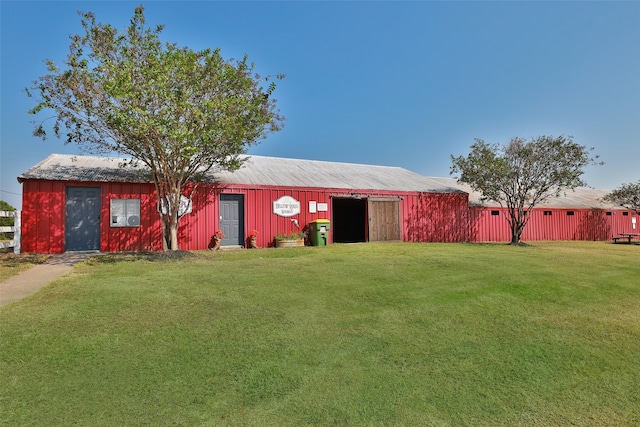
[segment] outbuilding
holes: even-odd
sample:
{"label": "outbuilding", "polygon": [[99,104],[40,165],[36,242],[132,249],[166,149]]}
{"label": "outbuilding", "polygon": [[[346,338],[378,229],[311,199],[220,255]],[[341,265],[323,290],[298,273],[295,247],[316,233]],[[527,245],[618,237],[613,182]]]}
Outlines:
{"label": "outbuilding", "polygon": [[[189,185],[184,194],[184,215],[181,219],[179,233],[180,248],[186,250],[202,250],[210,247],[212,235],[219,229],[224,233],[223,246],[244,247],[248,236],[255,230],[258,234],[257,243],[261,248],[271,246],[276,235],[303,230],[314,220],[327,218],[330,222],[329,242],[405,241],[426,242],[464,242],[470,240],[468,193],[443,180],[424,177],[399,167],[394,167],[256,156],[251,156],[238,171],[210,171],[202,183]],[[102,157],[53,154],[18,177],[23,186],[22,219],[22,251],[28,253],[59,253],[67,251],[160,251],[162,247],[158,199],[148,171],[141,167],[126,166],[122,159]]]}
{"label": "outbuilding", "polygon": [[[307,230],[312,221],[324,219],[329,221],[328,243],[384,241],[431,242],[509,242],[511,237],[504,208],[497,203],[484,201],[479,193],[451,178],[425,177],[398,167],[254,156],[250,156],[238,171],[210,171],[202,183],[188,185],[184,194],[184,215],[180,221],[179,238],[181,250],[203,250],[211,246],[212,237],[217,230],[224,232],[223,247],[246,247],[248,236],[257,231],[258,247],[273,247],[275,235]],[[53,154],[18,177],[23,186],[21,247],[25,253],[61,253],[67,251],[160,251],[162,246],[158,199],[148,171],[140,167],[124,166],[123,159],[103,157]],[[550,240],[609,240],[622,233],[639,233],[638,213],[601,201],[608,191],[578,187],[537,206],[527,213],[530,217],[522,237],[523,241]]]}
{"label": "outbuilding", "polygon": [[[640,233],[637,213],[604,201],[604,196],[610,191],[606,190],[580,187],[573,190],[567,189],[558,197],[552,197],[537,205],[531,210],[526,212],[528,219],[522,235],[522,241],[563,240],[609,241],[614,237],[624,233]],[[506,218],[508,214],[507,209],[492,201],[483,200],[482,195],[464,184],[458,184],[457,188],[469,194],[469,226],[470,240],[474,242],[510,242],[511,234]]]}

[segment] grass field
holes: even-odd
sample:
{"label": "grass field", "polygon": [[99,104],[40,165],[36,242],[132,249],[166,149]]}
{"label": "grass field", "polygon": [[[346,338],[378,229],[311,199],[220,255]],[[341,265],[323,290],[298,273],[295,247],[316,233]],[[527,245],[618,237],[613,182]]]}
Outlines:
{"label": "grass field", "polygon": [[80,425],[103,426],[151,425],[262,426],[640,426],[640,246],[587,242],[548,242],[525,247],[498,245],[389,243],[383,244],[335,245],[324,248],[267,249],[230,252],[199,252],[174,258],[158,256],[107,255],[91,260],[26,300],[0,308],[0,425]]}

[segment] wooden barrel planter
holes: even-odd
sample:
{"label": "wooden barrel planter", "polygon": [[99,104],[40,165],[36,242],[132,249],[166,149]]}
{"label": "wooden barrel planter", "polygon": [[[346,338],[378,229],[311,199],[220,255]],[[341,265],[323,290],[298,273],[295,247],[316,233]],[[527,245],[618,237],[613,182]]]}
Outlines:
{"label": "wooden barrel planter", "polygon": [[304,239],[283,239],[281,240],[276,240],[276,247],[279,248],[299,247],[304,246]]}

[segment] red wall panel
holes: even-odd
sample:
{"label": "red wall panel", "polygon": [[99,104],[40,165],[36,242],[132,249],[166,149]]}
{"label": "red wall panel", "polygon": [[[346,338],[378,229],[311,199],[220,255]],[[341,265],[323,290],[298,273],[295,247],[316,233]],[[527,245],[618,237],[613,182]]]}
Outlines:
{"label": "red wall panel", "polygon": [[404,227],[404,240],[418,242],[464,242],[469,240],[468,197],[466,193],[419,193],[405,198],[403,211]]}
{"label": "red wall panel", "polygon": [[[99,187],[101,191],[101,208],[100,247],[103,252],[162,250],[159,218],[157,212],[157,204],[153,185],[145,184],[133,184],[33,181],[28,180],[23,183],[23,204],[22,251],[26,253],[62,253],[65,249],[65,221],[66,187]],[[109,219],[110,211],[110,200],[113,198],[125,199],[138,197],[141,201],[141,227],[111,227]]]}
{"label": "red wall panel", "polygon": [[[553,209],[537,208],[529,213],[530,217],[522,235],[522,241],[551,240],[590,240],[601,241],[608,240],[622,232],[638,232],[637,228],[633,229],[632,219],[635,215],[632,211],[589,209]],[[470,209],[471,239],[476,242],[509,242],[512,238],[506,218],[506,209],[496,208],[478,208],[474,207]],[[498,211],[498,215],[491,214]],[[640,223],[635,225],[640,228]]]}
{"label": "red wall panel", "polygon": [[[222,187],[200,184],[192,194],[193,212],[182,217],[179,230],[180,248],[186,250],[202,250],[208,247],[212,236],[219,227],[219,205],[220,193],[244,195],[244,229],[246,237],[253,230],[258,230],[258,247],[272,246],[275,234],[299,231],[291,219],[296,219],[302,230],[314,219],[326,218],[332,221],[332,198],[367,197],[387,197],[399,199],[402,222],[402,237],[403,241],[422,242],[510,241],[510,231],[502,209],[469,207],[467,193],[406,193],[400,192],[313,188],[289,188],[258,186],[249,187],[236,185]],[[157,209],[157,198],[153,184],[69,182],[27,180],[23,182],[22,249],[25,253],[64,253],[65,206],[66,188],[70,186],[101,187],[101,252],[132,251],[162,251],[161,223]],[[576,210],[570,216],[567,209],[534,209],[523,234],[523,240],[607,240],[621,232],[639,232],[632,225],[633,212],[614,211]],[[110,223],[110,204],[113,199],[141,199],[141,223],[139,227],[112,227]],[[291,196],[301,203],[301,213],[291,218],[278,216],[272,212],[272,202],[283,196]],[[309,213],[309,201],[328,204],[328,211]],[[190,195],[191,189],[186,189],[186,195]],[[492,211],[497,211],[499,215],[492,215]]]}

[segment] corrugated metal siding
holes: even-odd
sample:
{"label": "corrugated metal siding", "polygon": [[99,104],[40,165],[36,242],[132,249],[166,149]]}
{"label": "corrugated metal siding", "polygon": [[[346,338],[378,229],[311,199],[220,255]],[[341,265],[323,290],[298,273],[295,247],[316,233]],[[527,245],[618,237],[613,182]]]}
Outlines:
{"label": "corrugated metal siding", "polygon": [[[157,199],[155,195],[155,187],[149,184],[101,183],[102,199],[101,236],[101,250],[107,252],[148,251],[155,251],[162,250],[161,227],[157,210]],[[140,199],[140,227],[111,227],[109,219],[111,199]]]}
{"label": "corrugated metal siding", "polygon": [[403,202],[404,240],[415,242],[465,242],[470,240],[469,232],[468,201],[466,193],[419,193],[414,196],[405,198]]}
{"label": "corrugated metal siding", "polygon": [[[221,193],[244,195],[244,228],[246,236],[254,230],[258,231],[257,243],[259,247],[267,247],[272,245],[275,235],[283,233],[287,234],[300,230],[294,224],[292,219],[297,220],[301,230],[315,219],[329,218],[331,214],[331,205],[330,192],[319,189],[271,188],[249,188],[244,186],[232,185],[226,186],[222,189],[211,186],[200,185],[193,196],[194,206],[194,213],[182,217],[181,224],[182,249],[189,250],[195,250],[206,249],[214,232],[218,229],[220,213],[219,208],[219,197]],[[290,196],[299,201],[301,205],[301,213],[292,218],[282,217],[272,213],[272,202],[283,196]],[[329,210],[325,212],[308,213],[309,201],[328,204]]]}
{"label": "corrugated metal siding", "polygon": [[[329,219],[333,224],[332,211],[332,198],[357,196],[364,197],[390,197],[400,199],[402,240],[409,241],[463,242],[469,240],[467,195],[463,193],[409,193],[386,191],[377,191],[312,188],[249,188],[242,186],[226,186],[223,192],[233,194],[243,194],[245,198],[245,208],[244,229],[248,235],[254,229],[260,232],[256,243],[261,247],[272,246],[274,237],[278,234],[298,231],[291,219],[297,219],[300,228],[304,228],[317,219]],[[214,202],[207,201],[207,218],[214,218],[203,230],[195,224],[203,219],[190,215],[184,216],[181,225],[190,228],[190,238],[183,248],[189,250],[204,249],[210,238],[217,226],[219,194],[216,194]],[[290,196],[299,201],[301,205],[301,214],[292,218],[281,217],[272,213],[272,202],[283,196]],[[328,204],[327,212],[309,213],[309,201]],[[198,191],[207,191],[202,187],[198,187]],[[329,237],[332,243],[332,232]]]}
{"label": "corrugated metal siding", "polygon": [[82,156],[59,154],[52,154],[18,177],[19,181],[28,180],[92,182],[118,182],[147,183],[152,182],[152,175],[142,167],[124,166],[129,160],[119,158],[96,156]]}
{"label": "corrugated metal siding", "polygon": [[[247,169],[230,176],[224,184],[200,184],[193,195],[193,212],[182,218],[179,231],[181,250],[200,250],[208,248],[213,233],[219,228],[219,194],[239,194],[244,197],[243,228],[247,235],[253,230],[258,230],[258,245],[263,248],[272,245],[275,234],[296,232],[295,218],[302,229],[315,219],[326,218],[333,222],[333,199],[387,197],[399,200],[402,240],[417,242],[511,241],[510,231],[500,207],[474,207],[469,194],[451,188],[452,179],[424,178],[400,168],[257,157],[252,159],[257,169]],[[117,162],[107,161],[106,172],[103,158],[86,158],[54,155],[21,176],[23,184],[23,227],[22,248],[24,252],[57,253],[65,251],[65,190],[67,186],[101,187],[101,250],[106,252],[162,250],[161,226],[157,208],[157,198],[153,184],[131,181],[124,180]],[[603,193],[582,189],[566,198],[554,199],[545,206],[533,210],[522,240],[607,240],[621,232],[638,232],[632,225],[633,212],[610,209],[608,216],[597,203]],[[141,200],[141,227],[110,227],[110,201],[114,198],[135,198]],[[293,218],[281,217],[272,213],[272,202],[283,196],[291,196],[301,203],[301,213]],[[309,201],[328,204],[327,212],[309,213]],[[268,185],[259,182],[261,177],[281,184],[285,181],[316,186]],[[575,204],[574,215],[567,215],[567,209],[556,208],[557,203]],[[336,187],[322,188],[318,183],[333,183]],[[69,176],[79,177],[71,180],[57,180]],[[280,165],[279,170],[270,170],[273,165]],[[360,189],[348,183],[361,183]],[[57,170],[64,163],[66,170]],[[252,182],[234,183],[245,179]],[[84,179],[92,176],[96,181]],[[435,188],[428,191],[419,189]]]}
{"label": "corrugated metal siding", "polygon": [[[23,183],[23,204],[22,248],[25,253],[61,253],[65,251],[65,191],[67,187],[101,187],[100,249],[105,252],[162,250],[162,246],[160,226],[154,187],[148,184],[137,184],[70,182],[28,180]],[[110,202],[112,198],[125,199],[138,197],[141,201],[141,227],[111,227],[109,219],[110,211]]]}
{"label": "corrugated metal siding", "polygon": [[[211,237],[219,225],[219,198],[221,193],[244,195],[244,229],[247,235],[253,230],[259,230],[258,247],[270,247],[276,234],[298,231],[291,219],[272,214],[272,202],[282,196],[290,196],[301,202],[301,213],[295,217],[302,229],[315,219],[325,218],[332,221],[332,201],[334,197],[394,197],[400,199],[402,240],[417,242],[509,241],[511,236],[502,208],[469,208],[466,193],[405,193],[401,192],[311,188],[285,188],[200,185],[193,195],[193,212],[182,218],[179,231],[181,250],[202,250],[208,247]],[[70,182],[26,180],[23,184],[23,229],[22,246],[25,253],[59,253],[64,251],[65,191],[66,186],[97,186],[101,188],[101,250],[106,252],[162,250],[161,230],[154,185],[148,184]],[[591,209],[573,210],[574,215],[567,215],[568,209],[535,209],[523,234],[523,240],[607,240],[621,232],[638,232],[632,226],[633,212],[595,210]],[[141,227],[120,227],[109,226],[110,202],[111,198],[139,198],[141,202]],[[312,213],[308,210],[310,201],[328,204],[328,211]],[[492,211],[498,211],[500,215],[492,215]]]}
{"label": "corrugated metal siding", "polygon": [[[399,167],[321,161],[260,156],[248,156],[248,160],[239,170],[232,172],[211,169],[205,176],[205,182],[227,185],[242,185],[248,187],[259,187],[263,186],[289,188],[339,188],[344,190],[354,188],[373,190],[404,191],[423,191],[460,192],[456,188],[439,179],[427,178]],[[18,177],[19,181],[30,180],[141,183],[152,183],[151,174],[141,164],[137,167],[123,166],[125,159],[91,156],[78,156],[58,154],[53,154]]]}
{"label": "corrugated metal siding", "polygon": [[21,241],[22,251],[26,253],[59,253],[64,251],[64,221],[65,217],[64,188],[63,183],[52,182],[31,181],[23,183],[23,189]]}
{"label": "corrugated metal siding", "polygon": [[[622,232],[639,232],[637,228],[633,229],[632,219],[635,215],[632,211],[591,209],[535,209],[529,214],[530,218],[523,232],[522,241],[551,240],[584,240],[605,241]],[[471,240],[477,242],[507,242],[511,240],[511,234],[506,218],[506,210],[501,208],[472,208],[470,209],[471,227]],[[499,215],[492,215],[492,212],[499,212]]]}

